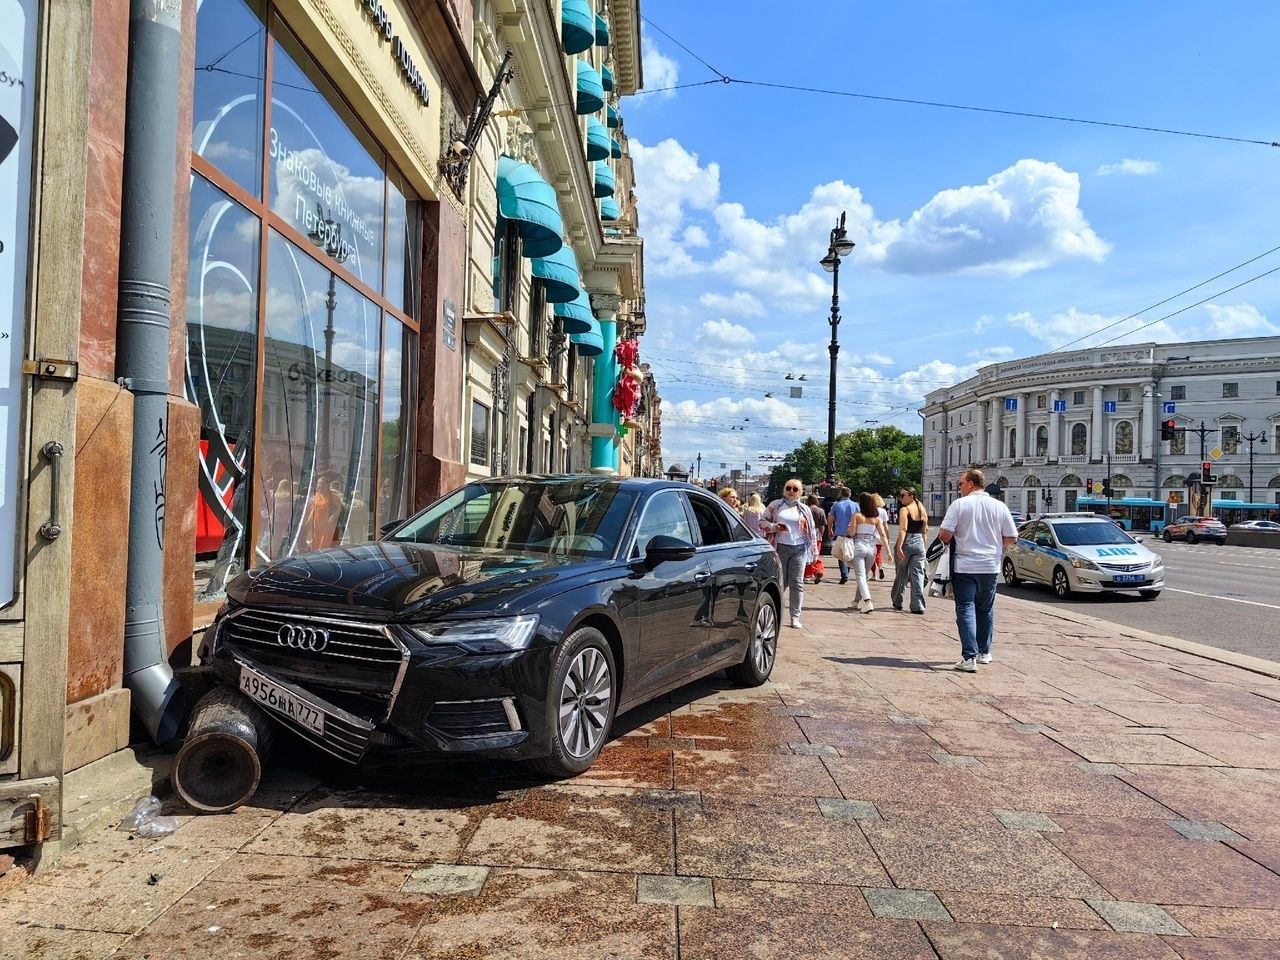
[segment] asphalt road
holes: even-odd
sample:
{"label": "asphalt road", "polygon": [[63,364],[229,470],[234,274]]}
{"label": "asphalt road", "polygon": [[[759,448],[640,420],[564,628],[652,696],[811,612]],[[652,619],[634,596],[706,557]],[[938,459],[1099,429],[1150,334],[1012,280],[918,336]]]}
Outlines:
{"label": "asphalt road", "polygon": [[1000,593],[1083,613],[1120,624],[1280,662],[1280,549],[1231,547],[1208,544],[1165,543],[1147,535],[1144,544],[1165,557],[1166,589],[1152,602],[1130,594],[1087,595],[1060,601],[1045,588],[1022,586],[1014,589],[1001,583]]}

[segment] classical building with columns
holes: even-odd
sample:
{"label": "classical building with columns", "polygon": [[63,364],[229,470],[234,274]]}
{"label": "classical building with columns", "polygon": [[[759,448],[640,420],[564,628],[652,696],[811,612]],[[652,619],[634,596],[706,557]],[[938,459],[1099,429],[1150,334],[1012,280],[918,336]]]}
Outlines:
{"label": "classical building with columns", "polygon": [[[923,490],[931,514],[939,514],[956,498],[955,482],[966,467],[977,466],[1004,489],[1009,507],[1027,513],[1073,510],[1090,480],[1100,482],[1110,473],[1114,495],[1169,500],[1173,493],[1184,497],[1186,477],[1199,474],[1202,454],[1199,427],[1204,426],[1204,457],[1221,450],[1212,470],[1218,478],[1215,498],[1259,502],[1280,502],[1280,337],[1161,344],[1149,343],[1053,353],[986,366],[961,383],[929,393],[921,410],[924,440]],[[1176,422],[1172,440],[1161,440],[1163,422]]]}

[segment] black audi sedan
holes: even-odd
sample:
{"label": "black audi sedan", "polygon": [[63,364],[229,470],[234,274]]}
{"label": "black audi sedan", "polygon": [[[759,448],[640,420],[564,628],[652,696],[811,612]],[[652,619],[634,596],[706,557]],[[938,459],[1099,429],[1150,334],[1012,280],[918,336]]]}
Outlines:
{"label": "black audi sedan", "polygon": [[772,548],[749,530],[720,499],[688,485],[658,480],[555,476],[503,478],[467,484],[394,528],[378,542],[317,551],[252,570],[232,582],[203,654],[216,673],[305,740],[350,763],[471,755],[523,760],[551,776],[574,776],[593,764],[618,714],[719,669],[744,686],[766,682],[776,659],[780,605],[779,564]]}

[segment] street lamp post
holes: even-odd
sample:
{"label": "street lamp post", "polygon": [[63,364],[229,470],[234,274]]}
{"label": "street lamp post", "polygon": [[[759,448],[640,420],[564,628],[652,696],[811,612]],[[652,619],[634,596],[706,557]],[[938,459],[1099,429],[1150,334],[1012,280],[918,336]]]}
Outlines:
{"label": "street lamp post", "polygon": [[827,255],[820,261],[820,265],[833,276],[833,290],[830,316],[831,338],[829,349],[830,364],[826,478],[828,485],[835,484],[835,442],[837,389],[836,382],[838,349],[838,328],[840,321],[838,285],[839,269],[841,259],[851,253],[855,246],[854,242],[847,238],[845,226],[846,212],[842,211],[838,223],[831,231]]}
{"label": "street lamp post", "polygon": [[[324,371],[318,379],[318,387],[322,390],[320,415],[321,429],[319,449],[316,455],[323,471],[330,470],[332,421],[332,396],[333,390],[332,355],[335,336],[334,317],[337,305],[336,296],[336,273],[330,267],[326,302],[326,325],[324,333]],[[314,245],[324,250],[325,255],[341,264],[347,259],[348,253],[341,240],[341,224],[321,215],[321,208],[317,202],[317,224],[308,237]]]}
{"label": "street lamp post", "polygon": [[1251,432],[1242,437],[1249,445],[1248,453],[1249,461],[1249,498],[1248,502],[1254,502],[1254,443],[1266,444],[1267,436],[1265,431],[1258,431],[1257,433]]}

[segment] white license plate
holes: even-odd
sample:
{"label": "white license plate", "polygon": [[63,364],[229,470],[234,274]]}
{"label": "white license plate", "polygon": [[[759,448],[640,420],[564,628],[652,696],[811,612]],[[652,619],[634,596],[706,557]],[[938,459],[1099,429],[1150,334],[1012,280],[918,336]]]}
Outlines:
{"label": "white license plate", "polygon": [[301,725],[319,735],[324,734],[324,714],[319,710],[262,675],[242,665],[240,673],[239,688],[251,698]]}

